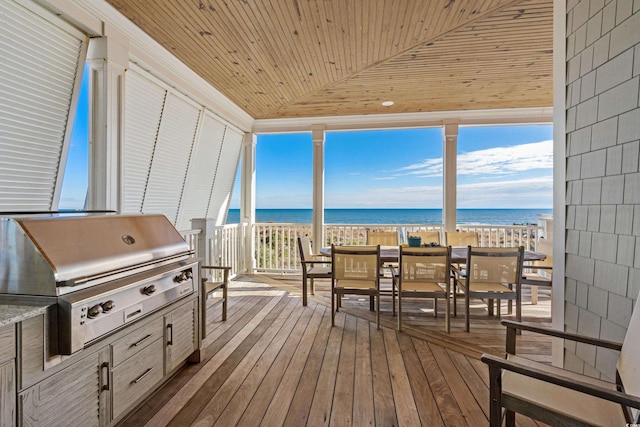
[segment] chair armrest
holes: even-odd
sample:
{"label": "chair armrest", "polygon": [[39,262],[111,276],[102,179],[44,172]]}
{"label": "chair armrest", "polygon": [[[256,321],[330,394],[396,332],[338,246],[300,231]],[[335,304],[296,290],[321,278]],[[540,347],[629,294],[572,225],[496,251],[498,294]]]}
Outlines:
{"label": "chair armrest", "polygon": [[494,371],[498,368],[502,370],[508,370],[526,376],[560,386],[627,406],[640,409],[640,398],[635,396],[618,391],[609,389],[593,384],[576,380],[572,378],[549,373],[541,369],[538,369],[488,354],[483,354],[480,360],[489,366],[490,371]]}
{"label": "chair armrest", "polygon": [[[503,320],[501,324],[507,327],[507,352],[511,354],[515,354],[515,335],[517,330],[524,330],[554,337],[566,339],[573,341],[597,346],[620,351],[622,347],[621,343],[614,342],[585,336],[561,331],[553,329],[542,327],[532,324],[507,320]],[[512,336],[514,347],[510,349],[511,338]]]}
{"label": "chair armrest", "polygon": [[[223,281],[224,283],[228,282],[228,278],[230,273],[231,267],[227,266],[213,266],[201,265],[201,269],[218,270],[222,270],[223,272]],[[202,278],[203,282],[204,281],[208,280],[206,278]]]}
{"label": "chair armrest", "polygon": [[224,270],[230,271],[231,267],[227,266],[213,266],[201,265],[201,268],[205,269],[209,269]]}
{"label": "chair armrest", "polygon": [[312,264],[310,265],[317,264],[330,264],[331,262],[331,260],[329,259],[327,260],[309,260],[301,261],[301,264],[305,265],[308,264]]}

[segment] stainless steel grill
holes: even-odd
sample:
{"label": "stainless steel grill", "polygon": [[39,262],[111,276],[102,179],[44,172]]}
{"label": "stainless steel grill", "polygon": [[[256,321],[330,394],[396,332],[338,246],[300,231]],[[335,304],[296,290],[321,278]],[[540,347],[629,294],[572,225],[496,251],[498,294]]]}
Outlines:
{"label": "stainless steel grill", "polygon": [[27,216],[0,217],[0,293],[27,300],[31,297],[53,297],[57,303],[56,346],[61,354],[71,354],[162,307],[195,292],[198,279],[198,262],[186,242],[169,221],[163,215],[39,215]]}

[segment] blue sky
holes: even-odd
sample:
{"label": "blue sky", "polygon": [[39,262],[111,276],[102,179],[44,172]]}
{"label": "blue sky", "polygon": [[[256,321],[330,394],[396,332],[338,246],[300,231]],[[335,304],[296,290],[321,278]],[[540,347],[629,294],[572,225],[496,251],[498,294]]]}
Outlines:
{"label": "blue sky", "polygon": [[[337,132],[327,132],[325,148],[325,208],[442,208],[442,132],[441,128]],[[552,125],[534,125],[532,126],[460,127],[458,139],[458,187],[457,202],[459,208],[552,208]],[[256,208],[312,208],[312,142],[310,133],[259,135],[256,151]],[[239,208],[239,192],[236,184],[231,201],[231,208]]]}
{"label": "blue sky", "polygon": [[69,150],[69,155],[65,171],[59,205],[59,209],[83,209],[88,185],[88,113],[89,109],[88,90],[88,77],[89,69],[85,67],[82,78],[82,83],[77,105],[75,121],[73,127]]}

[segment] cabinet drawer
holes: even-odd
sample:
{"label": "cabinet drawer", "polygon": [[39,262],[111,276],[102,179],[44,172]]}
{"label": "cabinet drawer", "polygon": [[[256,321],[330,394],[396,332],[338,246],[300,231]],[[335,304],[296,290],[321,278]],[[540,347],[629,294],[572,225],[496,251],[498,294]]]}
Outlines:
{"label": "cabinet drawer", "polygon": [[11,324],[0,328],[0,363],[15,358],[15,328],[13,324]]}
{"label": "cabinet drawer", "polygon": [[129,358],[146,348],[156,340],[163,337],[163,321],[161,317],[157,317],[153,322],[135,330],[115,342],[112,346],[112,359],[113,367],[115,367]]}
{"label": "cabinet drawer", "polygon": [[159,339],[154,341],[136,354],[117,367],[112,370],[113,382],[112,401],[113,419],[117,418],[140,399],[140,398],[163,378],[163,340]]}

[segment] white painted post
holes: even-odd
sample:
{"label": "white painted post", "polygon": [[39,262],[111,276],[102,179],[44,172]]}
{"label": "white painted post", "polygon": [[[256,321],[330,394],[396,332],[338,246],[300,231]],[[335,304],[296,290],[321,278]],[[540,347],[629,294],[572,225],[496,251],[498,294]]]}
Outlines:
{"label": "white painted post", "polygon": [[120,211],[122,206],[122,195],[119,162],[119,149],[122,138],[122,125],[121,120],[124,101],[124,72],[129,63],[129,46],[127,38],[111,28],[108,37],[92,38],[89,43],[87,58],[87,66],[89,70],[89,136],[90,140],[88,193],[86,208],[91,209]]}
{"label": "white painted post", "polygon": [[457,150],[458,124],[454,122],[445,121],[443,128],[443,222],[445,231],[451,232],[456,230],[457,188]]}
{"label": "white painted post", "polygon": [[255,252],[255,241],[254,237],[255,229],[255,220],[256,198],[255,192],[256,184],[256,153],[257,137],[254,133],[247,132],[244,137],[242,150],[241,193],[240,222],[248,224],[248,231],[245,236],[244,246],[245,248],[245,267],[248,273],[253,273],[256,265]]}
{"label": "white painted post", "polygon": [[323,245],[324,241],[324,156],[325,134],[325,125],[315,125],[311,127],[312,132],[313,150],[313,221],[312,225],[313,241],[313,250],[316,254]]}

